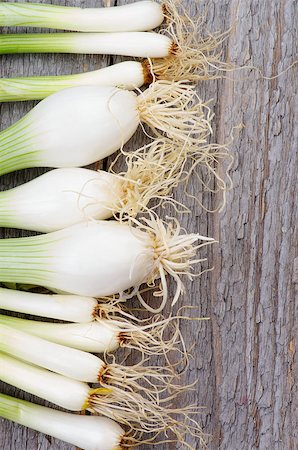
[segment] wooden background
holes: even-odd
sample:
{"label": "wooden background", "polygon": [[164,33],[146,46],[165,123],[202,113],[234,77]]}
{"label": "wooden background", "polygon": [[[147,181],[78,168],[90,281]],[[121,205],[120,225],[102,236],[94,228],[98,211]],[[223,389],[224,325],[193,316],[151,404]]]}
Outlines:
{"label": "wooden background", "polygon": [[[295,227],[298,222],[295,210],[295,198],[297,182],[297,126],[297,65],[276,79],[263,79],[258,71],[248,69],[229,73],[227,78],[201,83],[197,90],[204,99],[212,98],[212,107],[216,115],[214,122],[214,140],[221,143],[227,140],[233,127],[243,122],[244,128],[237,134],[231,149],[236,158],[231,173],[235,188],[227,195],[227,206],[222,214],[208,214],[191,199],[183,199],[193,211],[193,216],[183,216],[182,223],[190,231],[198,231],[217,238],[221,244],[208,249],[209,264],[214,265],[214,271],[187,285],[187,292],[182,301],[198,306],[198,314],[211,317],[209,322],[183,324],[183,331],[187,341],[195,345],[195,356],[188,374],[189,382],[199,377],[197,391],[188,398],[205,407],[200,421],[205,432],[212,434],[209,449],[243,450],[259,449],[292,450],[298,446],[297,383],[295,387],[295,367],[297,377],[297,358],[295,338],[295,314],[298,277],[298,258],[295,259]],[[233,31],[223,46],[226,59],[238,66],[251,65],[258,67],[265,76],[271,77],[285,70],[297,57],[297,4],[295,0],[202,0],[183,0],[193,15],[207,8],[206,25],[210,30],[226,30],[233,25]],[[72,73],[94,69],[115,62],[116,58],[94,56],[50,55],[0,56],[0,77],[27,75]],[[0,446],[1,450],[70,450],[74,447],[2,420]],[[33,106],[32,102],[0,105],[1,130],[19,119]],[[3,190],[30,179],[43,170],[28,170],[2,177],[0,186]],[[78,1],[53,2],[66,5],[101,6],[103,1]],[[209,194],[203,194],[204,205],[214,206],[220,200]],[[2,230],[2,236],[20,236],[22,232]],[[194,181],[191,187],[193,193],[200,196],[200,186]],[[132,141],[132,145],[141,145],[142,137],[140,132]],[[110,5],[126,3],[125,0],[111,1]],[[181,200],[183,193],[178,191],[175,196]],[[190,439],[194,448],[199,448],[199,444]],[[5,385],[5,392],[14,392]],[[172,444],[162,448],[177,448]]]}

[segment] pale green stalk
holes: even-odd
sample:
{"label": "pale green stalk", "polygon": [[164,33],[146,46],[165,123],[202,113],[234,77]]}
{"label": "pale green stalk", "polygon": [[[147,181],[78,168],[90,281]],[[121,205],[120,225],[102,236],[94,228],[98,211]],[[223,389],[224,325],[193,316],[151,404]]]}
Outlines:
{"label": "pale green stalk", "polygon": [[0,192],[0,209],[1,213],[0,220],[1,222],[6,224],[7,227],[13,227],[14,219],[14,214],[13,209],[10,205],[9,196],[10,198],[8,191],[4,191]]}
{"label": "pale green stalk", "polygon": [[75,75],[55,76],[28,77],[18,78],[4,78],[0,79],[0,102],[24,101],[27,100],[40,100],[62,89],[70,87],[84,84],[80,79],[80,75],[76,74]]}

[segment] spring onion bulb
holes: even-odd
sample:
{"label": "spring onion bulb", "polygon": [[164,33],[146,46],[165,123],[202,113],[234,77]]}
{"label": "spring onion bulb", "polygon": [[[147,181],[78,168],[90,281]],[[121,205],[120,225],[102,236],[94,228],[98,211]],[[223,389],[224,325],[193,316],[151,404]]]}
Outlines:
{"label": "spring onion bulb", "polygon": [[206,127],[210,127],[210,118],[204,116],[205,110],[201,102],[195,103],[197,96],[193,88],[186,82],[175,83],[159,81],[150,85],[148,89],[138,95],[132,92],[112,87],[84,86],[74,87],[57,92],[43,100],[19,121],[0,133],[0,175],[16,170],[29,167],[77,167],[93,163],[110,155],[124,145],[136,131],[141,122],[149,127],[149,133],[160,138],[162,133],[180,144],[197,145],[202,133],[206,135]]}
{"label": "spring onion bulb", "polygon": [[159,394],[164,391],[166,387],[170,386],[172,391],[176,387],[172,385],[173,374],[171,368],[143,366],[142,361],[133,366],[122,366],[114,362],[110,363],[106,363],[100,358],[90,353],[77,349],[55,343],[9,326],[4,324],[0,324],[0,351],[31,364],[35,365],[76,380],[91,383],[98,383],[103,387],[117,389],[119,397],[126,398],[126,391],[129,390],[135,392],[141,391],[150,398],[158,398]]}
{"label": "spring onion bulb", "polygon": [[0,309],[29,314],[55,319],[73,322],[89,322],[93,320],[95,312],[98,307],[98,302],[95,298],[72,295],[46,294],[28,292],[11,289],[0,288]]}
{"label": "spring onion bulb", "polygon": [[123,198],[124,187],[124,179],[122,187],[121,177],[102,171],[96,171],[80,168],[62,168],[48,172],[27,183],[8,191],[0,192],[0,226],[5,226],[43,232],[55,231],[91,218],[105,219],[113,215],[113,206],[119,204],[119,199]]}
{"label": "spring onion bulb", "polygon": [[142,62],[132,61],[127,61],[93,71],[78,74],[58,76],[49,76],[6,78],[0,78],[0,102],[22,101],[29,100],[41,100],[50,95],[56,92],[69,87],[92,85],[97,86],[114,86],[129,90],[132,90],[151,83],[153,79],[150,66],[146,59]]}
{"label": "spring onion bulb", "polygon": [[[191,266],[206,260],[204,259],[195,259],[196,250],[214,241],[198,234],[180,234],[179,222],[171,222],[166,226],[160,219],[152,217],[141,222],[134,220],[135,226],[115,221],[96,221],[80,224],[55,232],[43,235],[20,238],[0,239],[0,281],[7,282],[25,283],[57,289],[68,293],[86,296],[103,297],[122,292],[135,286],[138,298],[145,307],[154,312],[160,312],[167,301],[168,294],[166,274],[170,275],[178,285],[172,304],[176,303],[183,288],[180,276],[186,273],[191,279]],[[137,288],[144,282],[152,286],[160,277],[160,290],[156,295],[162,296],[161,304],[157,309],[145,304]],[[192,245],[199,240],[203,242],[196,246]]]}
{"label": "spring onion bulb", "polygon": [[84,8],[59,6],[48,4],[22,3],[0,3],[0,26],[20,26],[44,28],[53,28],[55,29],[88,32],[108,32],[131,31],[147,31],[157,27],[164,21],[164,13],[162,5],[148,0],[120,6],[105,8]]}
{"label": "spring onion bulb", "polygon": [[[173,317],[165,319],[156,315],[151,319],[143,320],[138,323],[132,315],[122,312],[119,307],[115,309],[120,316],[110,316],[109,304],[99,304],[94,315],[98,319],[85,323],[69,323],[65,324],[57,323],[34,321],[4,315],[0,315],[0,324],[7,325],[55,343],[93,353],[110,353],[121,347],[140,351],[144,355],[164,355],[170,351],[175,350],[183,354],[183,339],[179,330],[179,317]],[[0,294],[0,307],[11,311],[22,312],[22,310],[33,311],[33,315],[37,315],[42,308],[41,306],[35,310],[34,305],[38,300],[46,304],[43,310],[43,316],[48,318],[47,310],[51,309],[51,304],[56,302],[55,296],[48,295],[49,299],[35,298],[35,294],[30,293],[16,292],[15,296],[10,294],[6,296],[1,289]],[[76,309],[76,304],[72,300],[73,296],[65,296],[61,306],[66,306],[65,310],[69,310],[71,305]],[[167,332],[169,339],[164,338]],[[17,303],[13,301],[16,296]],[[107,317],[101,319],[100,315]],[[28,299],[28,305],[24,304]],[[47,303],[50,308],[46,308]],[[33,298],[33,302],[29,301]],[[83,313],[85,312],[82,306]]]}
{"label": "spring onion bulb", "polygon": [[[129,431],[135,438],[146,433],[154,433],[146,442],[150,442],[163,432],[169,433],[171,437],[167,436],[170,442],[185,442],[185,435],[190,434],[203,441],[202,432],[196,421],[191,417],[194,412],[194,406],[186,407],[180,406],[176,409],[171,408],[164,398],[159,404],[153,400],[142,396],[139,392],[125,391],[127,395],[122,398],[117,388],[90,388],[88,384],[28,364],[2,353],[0,357],[0,380],[25,391],[71,411],[79,411],[86,410],[103,415],[127,426]],[[182,419],[174,419],[177,414],[182,415]],[[176,396],[172,395],[170,399]]]}
{"label": "spring onion bulb", "polygon": [[[82,382],[67,378],[52,372],[36,367],[30,365],[15,359],[1,352],[0,357],[0,379],[5,382],[28,392],[34,394],[68,410],[74,411],[78,411],[86,409],[86,404],[90,389],[88,385]],[[99,392],[103,394],[107,393],[105,389]]]}
{"label": "spring onion bulb", "polygon": [[126,441],[125,434],[120,425],[110,419],[104,417],[80,415],[67,413],[31,403],[27,401],[11,397],[4,394],[0,394],[0,416],[4,418],[37,431],[61,440],[78,447],[88,450],[121,450],[121,444]]}

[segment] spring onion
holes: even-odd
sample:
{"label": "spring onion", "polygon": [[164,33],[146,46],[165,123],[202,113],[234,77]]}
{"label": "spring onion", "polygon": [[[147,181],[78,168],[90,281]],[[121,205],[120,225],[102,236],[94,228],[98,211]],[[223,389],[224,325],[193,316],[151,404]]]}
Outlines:
{"label": "spring onion", "polygon": [[89,450],[120,450],[122,444],[127,441],[125,434],[121,427],[115,422],[110,419],[103,417],[72,414],[56,410],[35,404],[0,393],[0,416],[19,424],[30,428],[66,442],[75,446]]}
{"label": "spring onion", "polygon": [[[0,315],[0,323],[10,326],[55,343],[93,353],[111,353],[120,347],[138,350],[144,355],[164,355],[170,351],[178,349],[178,343],[181,343],[179,352],[183,353],[183,339],[179,330],[179,317],[172,317],[165,319],[156,315],[152,319],[138,320],[133,316],[108,302],[98,304],[90,316],[90,322],[86,323],[66,323],[68,324],[34,321],[4,315]],[[74,296],[66,295],[56,299],[57,295],[38,294],[16,291],[13,295],[5,289],[0,289],[0,307],[9,311],[22,312],[26,311],[35,315],[42,311],[41,315],[48,318],[53,308],[58,303],[61,314],[55,309],[55,316],[59,319],[66,316],[72,305],[78,314],[80,310],[86,315],[82,299],[79,306]],[[166,339],[165,334],[171,336]],[[87,302],[87,311],[89,306]]]}
{"label": "spring onion", "polygon": [[[88,385],[82,382],[67,378],[57,374],[25,363],[15,359],[1,352],[0,357],[0,379],[5,382],[28,392],[34,394],[68,410],[74,411],[78,411],[86,409],[86,405],[89,394],[90,389]],[[107,394],[106,389],[98,393]]]}
{"label": "spring onion", "polygon": [[192,87],[183,82],[173,83],[159,80],[137,96],[135,93],[113,87],[84,86],[74,87],[57,92],[43,100],[19,121],[0,133],[0,175],[16,170],[29,167],[75,167],[90,164],[110,155],[124,145],[136,131],[140,123],[146,124],[153,135],[160,137],[161,132],[176,141],[196,145],[202,133],[206,135],[206,126],[210,127],[209,118],[204,115],[204,110],[201,102],[193,104],[197,97]]}
{"label": "spring onion", "polygon": [[[25,283],[57,289],[68,293],[86,296],[102,297],[122,292],[135,286],[138,298],[145,307],[152,311],[161,311],[168,299],[166,273],[175,279],[177,287],[172,304],[176,303],[183,288],[180,276],[185,273],[191,278],[191,266],[206,259],[194,259],[196,250],[214,241],[198,234],[180,234],[179,222],[171,222],[166,226],[160,219],[152,217],[141,222],[134,220],[135,226],[115,221],[96,221],[80,224],[55,232],[43,235],[20,238],[0,239],[0,281]],[[145,303],[137,289],[143,282],[153,286],[156,278],[160,278],[161,285],[158,295],[162,295],[161,305],[155,309]],[[200,240],[204,241],[195,247],[193,243]]]}
{"label": "spring onion", "polygon": [[[0,380],[25,391],[71,411],[79,411],[86,410],[100,414],[127,426],[128,432],[134,435],[144,435],[144,433],[153,433],[154,435],[151,439],[163,432],[173,434],[173,439],[168,437],[170,442],[185,442],[185,435],[189,434],[203,440],[202,432],[197,423],[191,416],[194,407],[180,407],[173,410],[164,398],[159,404],[152,399],[144,397],[138,392],[120,390],[122,394],[120,396],[118,388],[90,388],[88,384],[28,364],[2,353],[0,357]],[[174,419],[175,414],[182,414],[182,420]],[[126,391],[126,395],[120,397]]]}
{"label": "spring onion", "polygon": [[60,90],[70,87],[92,85],[97,86],[114,86],[129,90],[132,90],[151,83],[153,80],[150,65],[146,59],[142,62],[132,61],[127,61],[97,70],[89,72],[71,75],[55,76],[49,76],[6,78],[0,78],[0,102],[22,101],[29,100],[40,100]]}
{"label": "spring onion", "polygon": [[71,33],[29,34],[4,34],[0,35],[0,54],[33,53],[59,53],[116,55],[144,58],[159,58],[168,57],[176,52],[176,45],[169,37],[153,32],[130,32],[108,33]]}
{"label": "spring onion", "polygon": [[131,31],[146,31],[157,27],[164,21],[164,11],[163,6],[155,2],[147,0],[121,6],[105,8],[83,8],[64,6],[59,6],[48,4],[26,3],[16,3],[0,2],[0,26],[20,26],[44,28],[53,28],[63,30],[90,32],[108,32]]}

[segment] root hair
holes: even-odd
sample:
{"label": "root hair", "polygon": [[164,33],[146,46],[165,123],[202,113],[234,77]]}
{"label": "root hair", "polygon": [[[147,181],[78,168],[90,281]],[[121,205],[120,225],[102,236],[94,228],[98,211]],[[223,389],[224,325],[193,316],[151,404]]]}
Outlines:
{"label": "root hair", "polygon": [[[170,222],[165,223],[151,212],[149,218],[142,218],[138,220],[131,218],[130,221],[137,229],[142,231],[151,238],[152,245],[154,253],[154,268],[149,279],[147,281],[147,285],[152,288],[156,287],[155,281],[160,278],[159,289],[152,294],[156,297],[161,297],[160,307],[154,308],[144,300],[139,290],[135,292],[143,307],[153,313],[160,313],[165,306],[168,300],[168,285],[166,276],[170,275],[176,283],[176,291],[171,304],[174,306],[177,302],[180,294],[184,292],[184,287],[180,276],[187,276],[190,280],[194,277],[202,274],[202,271],[194,275],[192,270],[193,266],[206,261],[206,258],[195,258],[197,251],[206,246],[215,242],[213,238],[208,238],[197,233],[187,234],[181,227],[178,220],[173,217]],[[199,245],[194,245],[198,240],[202,241]]]}
{"label": "root hair", "polygon": [[115,388],[103,390],[101,389],[91,389],[89,395],[87,409],[91,411],[108,417],[126,426],[128,430],[121,440],[121,447],[136,446],[141,443],[151,444],[156,443],[176,443],[183,444],[182,448],[194,450],[194,448],[185,442],[185,438],[189,435],[194,437],[199,440],[203,447],[205,444],[205,436],[194,416],[199,414],[200,410],[197,406],[181,407],[174,408],[165,402],[161,404],[156,403],[144,397],[137,392],[127,392],[124,398]]}
{"label": "root hair", "polygon": [[224,62],[222,52],[219,48],[223,42],[229,35],[231,30],[223,33],[209,33],[205,36],[200,35],[201,30],[205,28],[205,20],[204,16],[198,16],[192,19],[179,0],[164,0],[163,5],[164,13],[166,18],[165,23],[160,32],[171,38],[173,42],[170,51],[170,56],[162,59],[152,59],[153,72],[157,79],[176,81],[183,80],[195,81],[219,78],[221,71],[231,70],[232,66]]}
{"label": "root hair", "polygon": [[150,138],[163,138],[166,136],[175,142],[186,143],[195,145],[202,140],[206,138],[206,129],[208,134],[212,132],[210,122],[212,117],[205,115],[207,105],[203,103],[197,94],[194,87],[188,82],[184,80],[173,82],[175,81],[162,80],[154,82],[144,92],[140,91],[137,100],[137,104],[141,122],[145,124],[149,127],[151,135],[145,132]]}

